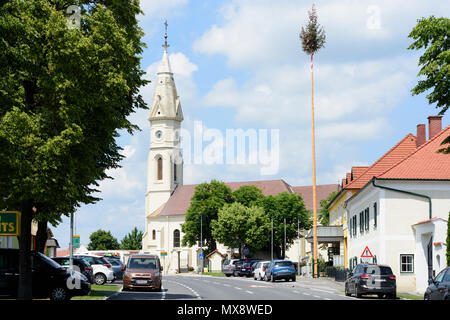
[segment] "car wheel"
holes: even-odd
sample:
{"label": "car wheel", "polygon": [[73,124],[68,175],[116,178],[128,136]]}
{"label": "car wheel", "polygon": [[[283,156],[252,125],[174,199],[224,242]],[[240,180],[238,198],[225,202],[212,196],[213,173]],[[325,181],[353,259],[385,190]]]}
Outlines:
{"label": "car wheel", "polygon": [[65,301],[70,299],[68,293],[66,289],[61,287],[56,287],[58,288],[53,288],[50,293],[50,299],[53,301]]}
{"label": "car wheel", "polygon": [[430,297],[428,293],[425,293],[424,296],[424,300],[430,300]]}
{"label": "car wheel", "polygon": [[351,295],[348,291],[347,285],[345,285],[345,296],[351,296]]}
{"label": "car wheel", "polygon": [[234,271],[233,275],[235,276],[233,277],[238,277],[239,275],[240,274],[236,271]]}
{"label": "car wheel", "polygon": [[295,275],[292,279],[292,282],[296,282],[296,277]]}
{"label": "car wheel", "polygon": [[396,293],[392,294],[388,294],[387,293],[386,298],[395,300],[397,297],[396,298]]}
{"label": "car wheel", "polygon": [[271,276],[270,281],[272,282],[276,281],[275,280],[273,276],[273,274],[271,274]]}
{"label": "car wheel", "polygon": [[359,291],[357,286],[355,289],[355,294],[357,298],[362,298],[362,295]]}
{"label": "car wheel", "polygon": [[105,275],[101,273],[97,273],[95,276],[94,280],[97,285],[104,285],[106,283],[107,279]]}
{"label": "car wheel", "polygon": [[269,281],[268,277],[266,276],[268,275],[264,275],[264,281]]}
{"label": "car wheel", "polygon": [[230,277],[232,275],[230,274],[226,274],[225,273],[226,277]]}

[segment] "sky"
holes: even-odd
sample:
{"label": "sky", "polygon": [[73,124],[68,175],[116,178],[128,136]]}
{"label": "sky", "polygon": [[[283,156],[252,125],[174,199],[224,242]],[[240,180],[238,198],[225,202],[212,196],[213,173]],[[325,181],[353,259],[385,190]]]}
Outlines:
{"label": "sky", "polygon": [[[312,185],[311,83],[310,58],[302,51],[299,36],[300,28],[306,25],[313,2],[293,0],[230,0],[226,1],[182,0],[140,0],[144,15],[139,16],[140,25],[145,33],[143,40],[147,46],[142,55],[142,69],[146,71],[146,78],[154,82],[158,66],[163,54],[164,22],[168,21],[168,53],[184,115],[183,129],[192,134],[199,127],[203,128],[202,151],[206,153],[224,146],[227,130],[240,130],[256,132],[259,144],[265,136],[277,162],[274,170],[267,170],[268,162],[250,147],[236,152],[244,161],[209,163],[206,158],[184,164],[184,184],[197,184],[215,179],[226,182],[283,179],[292,186]],[[411,90],[417,82],[418,60],[423,51],[406,50],[413,40],[407,36],[422,16],[449,17],[450,5],[445,1],[323,0],[315,3],[319,23],[323,26],[326,36],[325,46],[314,57],[314,98],[316,165],[317,184],[337,184],[353,166],[370,165],[409,133],[416,134],[417,123],[428,123],[427,117],[440,111],[433,105],[429,105],[425,95],[411,96]],[[109,231],[120,241],[135,227],[145,232],[146,163],[150,144],[149,110],[139,110],[129,118],[143,130],[132,135],[122,131],[117,141],[126,157],[121,163],[122,167],[108,172],[114,179],[100,182],[100,202],[80,207],[75,215],[75,234],[80,235],[81,243],[87,247],[90,234],[100,229]],[[62,223],[52,230],[62,249],[67,249],[70,239],[69,219],[64,217]],[[154,84],[150,83],[140,91],[149,107],[153,96]],[[448,114],[443,116],[443,127],[450,125]],[[193,152],[187,148],[182,151],[185,159]]]}

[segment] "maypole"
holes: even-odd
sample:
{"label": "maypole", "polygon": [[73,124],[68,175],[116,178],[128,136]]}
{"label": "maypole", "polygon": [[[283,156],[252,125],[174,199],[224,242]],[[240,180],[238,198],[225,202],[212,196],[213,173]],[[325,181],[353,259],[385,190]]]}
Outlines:
{"label": "maypole", "polygon": [[306,53],[306,54],[311,56],[311,103],[312,125],[312,166],[313,188],[313,263],[314,277],[318,276],[317,230],[317,211],[316,178],[315,142],[314,111],[314,95],[313,86],[314,82],[313,71],[313,56],[318,50],[324,46],[325,42],[325,36],[323,28],[317,23],[317,16],[314,4],[312,9],[309,13],[309,21],[305,28],[301,28],[300,38],[302,42],[302,48]]}

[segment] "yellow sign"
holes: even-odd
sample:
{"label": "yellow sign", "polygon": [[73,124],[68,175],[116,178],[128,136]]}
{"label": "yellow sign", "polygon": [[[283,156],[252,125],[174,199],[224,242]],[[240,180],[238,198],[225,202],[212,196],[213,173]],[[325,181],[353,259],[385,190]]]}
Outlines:
{"label": "yellow sign", "polygon": [[19,236],[20,234],[20,214],[22,214],[18,211],[0,211],[0,236]]}

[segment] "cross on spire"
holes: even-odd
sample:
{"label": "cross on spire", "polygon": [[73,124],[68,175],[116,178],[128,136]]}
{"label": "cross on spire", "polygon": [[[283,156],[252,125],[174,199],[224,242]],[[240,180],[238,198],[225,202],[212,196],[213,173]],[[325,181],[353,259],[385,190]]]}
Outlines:
{"label": "cross on spire", "polygon": [[165,28],[165,34],[164,39],[165,37],[165,42],[163,46],[161,47],[165,47],[163,48],[167,49],[168,46],[169,48],[169,46],[167,42],[168,35],[167,34],[167,28],[168,26],[167,19],[164,24]]}

